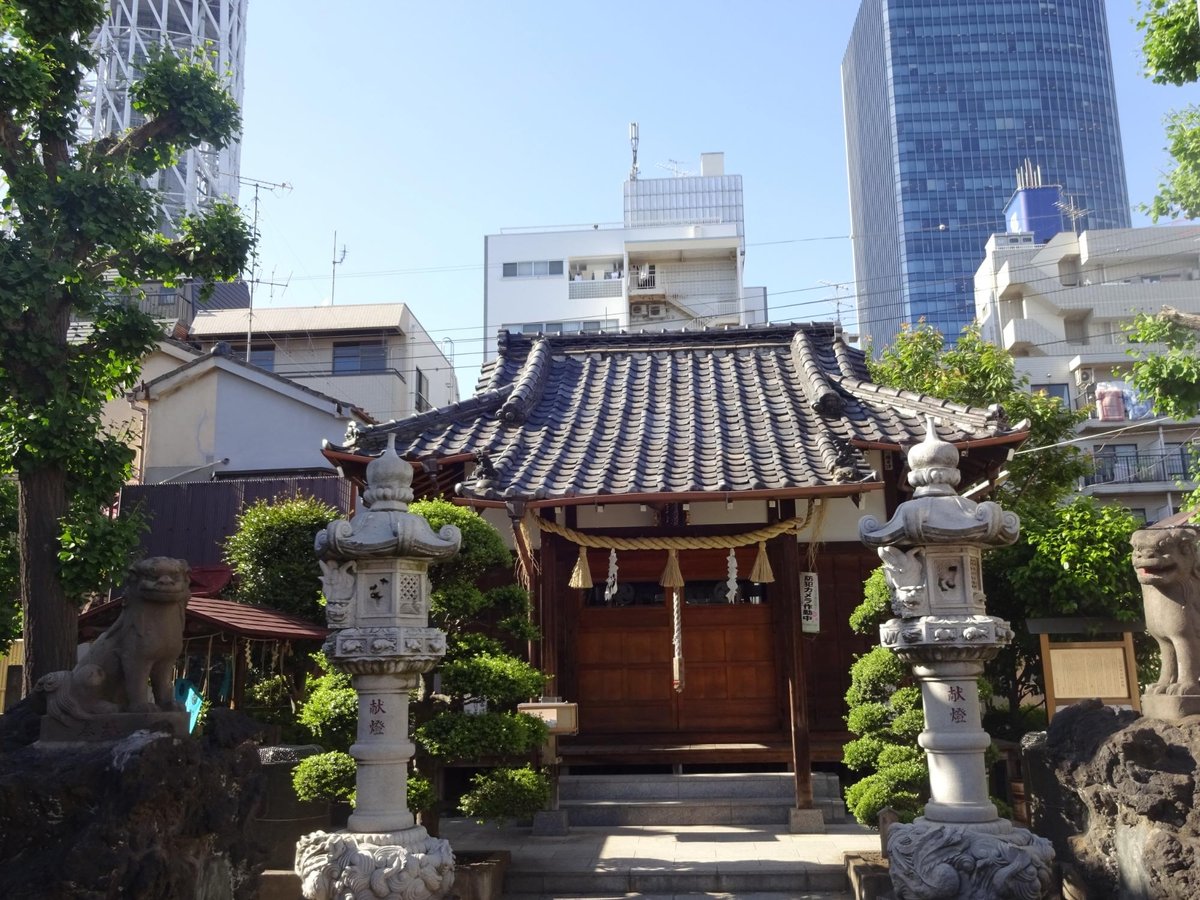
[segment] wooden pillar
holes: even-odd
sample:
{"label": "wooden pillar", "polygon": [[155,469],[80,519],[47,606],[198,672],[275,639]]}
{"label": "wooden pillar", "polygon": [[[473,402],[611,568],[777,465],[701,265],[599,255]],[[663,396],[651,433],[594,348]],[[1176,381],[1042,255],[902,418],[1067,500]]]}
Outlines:
{"label": "wooden pillar", "polygon": [[[559,612],[555,594],[566,589],[564,584],[557,584],[558,558],[562,550],[562,542],[557,536],[543,531],[541,538],[541,576],[538,580],[538,624],[541,632],[540,653],[535,663],[543,672],[552,677],[549,686],[550,694],[561,694],[559,679],[560,670],[559,661],[560,654],[559,641]],[[547,509],[539,513],[545,518],[554,518],[554,509]]]}
{"label": "wooden pillar", "polygon": [[[776,580],[772,588],[780,609],[780,625],[784,640],[785,653],[781,662],[785,672],[789,703],[790,733],[797,809],[811,809],[813,805],[810,738],[807,702],[807,684],[803,651],[800,609],[800,582],[801,562],[799,548],[794,535],[786,534],[773,541],[777,562],[772,561]],[[778,503],[780,519],[793,518],[796,514],[795,500],[783,500]]]}

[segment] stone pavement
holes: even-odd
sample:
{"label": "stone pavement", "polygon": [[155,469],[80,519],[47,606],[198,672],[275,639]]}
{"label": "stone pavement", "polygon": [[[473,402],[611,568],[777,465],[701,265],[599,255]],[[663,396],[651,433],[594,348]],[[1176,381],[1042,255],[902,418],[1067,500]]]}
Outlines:
{"label": "stone pavement", "polygon": [[829,825],[827,834],[791,834],[784,828],[765,826],[659,826],[573,827],[567,836],[532,837],[529,827],[481,825],[465,819],[442,819],[440,831],[457,853],[509,851],[512,859],[505,880],[505,898],[526,900],[530,898],[609,897],[726,897],[750,900],[759,894],[772,898],[850,898],[844,854],[879,851],[878,833],[856,825]]}

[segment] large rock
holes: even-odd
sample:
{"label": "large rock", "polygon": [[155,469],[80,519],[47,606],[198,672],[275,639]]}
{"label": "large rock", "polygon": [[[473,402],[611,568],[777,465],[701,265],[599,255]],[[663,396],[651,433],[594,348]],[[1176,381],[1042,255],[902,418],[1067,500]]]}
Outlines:
{"label": "large rock", "polygon": [[46,900],[105,900],[112,897],[160,898],[174,900],[252,900],[264,859],[260,847],[250,836],[250,824],[261,793],[261,777],[256,746],[246,740],[250,732],[234,715],[215,710],[207,738],[181,738],[143,732],[115,742],[63,745],[20,744],[30,730],[20,726],[30,718],[19,709],[11,722],[0,716],[0,853],[0,897]]}
{"label": "large rock", "polygon": [[1053,840],[1059,860],[1086,896],[1135,900],[1192,900],[1200,896],[1200,744],[1200,715],[1174,723],[1141,717],[1131,711],[1116,711],[1094,700],[1073,705],[1056,714],[1042,747],[1027,747],[1029,795],[1036,798],[1031,810],[1033,828]]}

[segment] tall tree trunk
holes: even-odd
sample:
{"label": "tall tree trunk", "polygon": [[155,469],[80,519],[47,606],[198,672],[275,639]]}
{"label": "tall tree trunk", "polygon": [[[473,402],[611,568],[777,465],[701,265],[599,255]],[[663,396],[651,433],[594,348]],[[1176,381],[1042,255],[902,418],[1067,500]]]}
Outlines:
{"label": "tall tree trunk", "polygon": [[19,528],[21,593],[24,616],[23,633],[25,643],[24,686],[27,694],[40,677],[51,672],[74,668],[78,637],[77,606],[66,598],[59,574],[58,552],[60,547],[61,521],[67,510],[66,477],[62,465],[52,465],[37,470],[19,473]]}

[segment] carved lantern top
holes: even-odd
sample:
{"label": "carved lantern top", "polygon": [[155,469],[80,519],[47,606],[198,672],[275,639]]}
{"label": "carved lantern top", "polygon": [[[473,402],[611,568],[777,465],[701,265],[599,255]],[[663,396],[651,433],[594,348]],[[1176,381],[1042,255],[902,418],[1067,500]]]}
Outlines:
{"label": "carved lantern top", "polygon": [[959,452],[955,446],[938,438],[932,417],[927,417],[927,428],[924,440],[908,451],[909,483],[915,487],[914,498],[900,504],[891,520],[882,525],[874,516],[863,517],[859,524],[860,538],[867,546],[921,546],[941,544],[966,544],[978,547],[1002,546],[1014,543],[1019,533],[1019,518],[993,502],[978,503],[957,494],[955,490],[961,478],[958,468]]}
{"label": "carved lantern top", "polygon": [[437,560],[454,556],[460,548],[461,534],[456,526],[447,524],[435,535],[425,518],[408,512],[408,502],[412,500],[412,466],[395,452],[395,435],[389,435],[388,447],[366,467],[367,487],[363,494],[365,508],[356,513],[351,520],[337,519],[316,535],[315,548],[319,559],[349,560],[388,557]]}

